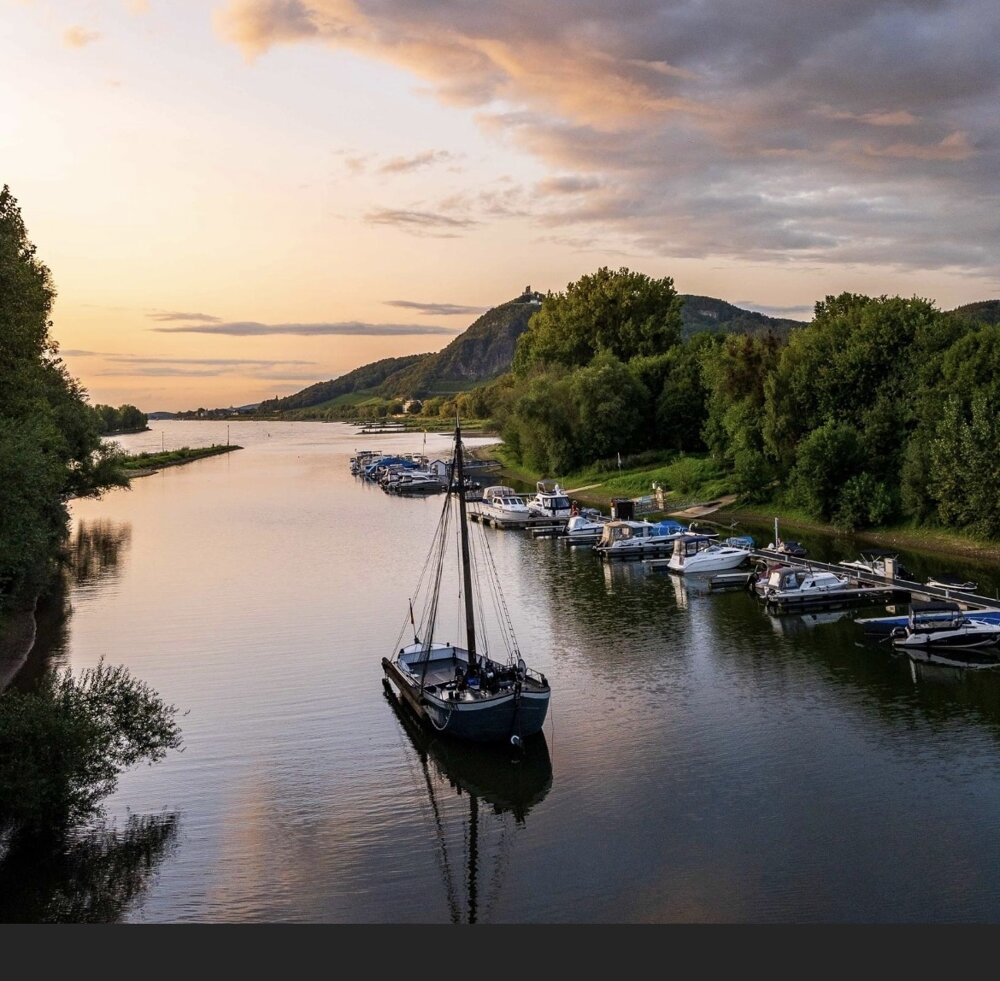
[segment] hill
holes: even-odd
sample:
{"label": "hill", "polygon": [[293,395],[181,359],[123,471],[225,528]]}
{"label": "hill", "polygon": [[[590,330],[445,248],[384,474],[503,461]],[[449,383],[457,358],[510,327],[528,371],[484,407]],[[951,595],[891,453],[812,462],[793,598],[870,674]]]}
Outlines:
{"label": "hill", "polygon": [[539,307],[544,297],[529,287],[519,296],[488,310],[441,351],[395,373],[386,379],[379,388],[379,394],[389,397],[426,397],[436,394],[453,394],[494,378],[508,371],[512,362],[517,339],[526,330],[530,317]]}
{"label": "hill", "polygon": [[804,322],[790,319],[772,317],[759,313],[742,309],[720,299],[694,295],[680,295],[684,302],[682,313],[682,336],[687,338],[696,333],[706,331],[717,333],[752,333],[770,330],[776,334],[785,335],[794,328],[804,326]]}
{"label": "hill", "polygon": [[967,304],[956,308],[950,312],[972,321],[990,324],[1000,324],[1000,300],[987,300]]}
{"label": "hill", "polygon": [[257,408],[258,413],[263,414],[312,407],[354,394],[364,392],[369,393],[378,387],[390,376],[424,359],[435,356],[430,354],[419,354],[385,359],[365,365],[335,379],[316,383],[290,396],[262,401]]}
{"label": "hill", "polygon": [[[544,295],[527,287],[521,295],[488,310],[438,353],[388,359],[364,366],[339,378],[314,384],[288,397],[261,402],[259,413],[322,407],[351,395],[376,395],[385,398],[424,398],[435,395],[447,395],[466,390],[497,377],[510,369],[517,340],[527,328],[531,315],[539,308]],[[729,332],[772,330],[782,334],[803,325],[800,321],[769,317],[710,297],[680,295],[685,302],[682,311],[684,337],[700,331]]]}

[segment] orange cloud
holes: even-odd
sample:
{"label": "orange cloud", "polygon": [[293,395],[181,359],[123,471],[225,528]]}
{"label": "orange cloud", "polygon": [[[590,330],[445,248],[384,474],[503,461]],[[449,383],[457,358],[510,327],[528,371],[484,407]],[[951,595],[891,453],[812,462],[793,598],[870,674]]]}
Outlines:
{"label": "orange cloud", "polygon": [[868,155],[931,161],[963,161],[974,155],[975,151],[970,144],[966,132],[956,131],[935,144],[925,145],[909,143],[895,143],[883,148],[867,147],[865,151]]}
{"label": "orange cloud", "polygon": [[63,41],[68,47],[75,48],[81,48],[97,40],[101,37],[100,33],[96,31],[88,29],[78,25],[74,25],[66,29],[63,34]]}

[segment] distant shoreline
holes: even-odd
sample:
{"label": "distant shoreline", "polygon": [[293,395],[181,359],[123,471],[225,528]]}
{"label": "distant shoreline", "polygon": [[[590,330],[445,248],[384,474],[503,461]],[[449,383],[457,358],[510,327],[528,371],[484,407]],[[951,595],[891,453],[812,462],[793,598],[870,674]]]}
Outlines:
{"label": "distant shoreline", "polygon": [[156,453],[144,453],[128,457],[124,469],[129,478],[151,475],[165,468],[182,465],[213,456],[223,454],[242,449],[240,445],[231,444],[227,445],[213,445],[208,447],[192,448],[185,447],[179,450]]}

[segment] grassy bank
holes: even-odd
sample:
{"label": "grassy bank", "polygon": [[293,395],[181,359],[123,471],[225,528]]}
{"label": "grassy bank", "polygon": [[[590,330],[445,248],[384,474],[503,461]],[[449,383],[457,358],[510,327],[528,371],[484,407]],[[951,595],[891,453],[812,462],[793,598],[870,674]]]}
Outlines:
{"label": "grassy bank", "polygon": [[[621,471],[616,465],[606,464],[563,475],[539,474],[517,463],[502,443],[472,450],[472,455],[481,458],[491,457],[501,461],[502,469],[495,480],[533,486],[541,478],[558,479],[562,487],[583,505],[596,507],[607,513],[612,499],[618,497],[636,498],[653,494],[654,482],[665,489],[664,509],[646,517],[677,516],[696,503],[709,503],[732,497],[732,487],[726,475],[703,457],[665,454],[624,457]],[[983,540],[951,530],[902,524],[854,532],[850,535],[855,541],[881,547],[940,553],[1000,562],[1000,542]],[[737,499],[708,513],[713,521],[727,526],[735,522],[772,523],[777,517],[784,538],[798,537],[812,532],[828,535],[844,534],[841,530],[778,503],[744,504]]]}
{"label": "grassy bank", "polygon": [[153,473],[166,467],[182,465],[200,459],[242,449],[241,446],[231,444],[223,445],[214,444],[207,447],[194,448],[184,447],[176,450],[157,452],[146,452],[127,455],[122,462],[122,467],[130,477],[141,476]]}

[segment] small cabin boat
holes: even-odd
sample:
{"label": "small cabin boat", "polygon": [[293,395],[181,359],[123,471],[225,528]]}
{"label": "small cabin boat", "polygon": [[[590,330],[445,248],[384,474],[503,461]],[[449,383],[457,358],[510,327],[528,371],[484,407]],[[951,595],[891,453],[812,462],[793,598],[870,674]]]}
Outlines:
{"label": "small cabin boat", "polygon": [[556,521],[568,520],[572,515],[572,506],[569,498],[558,483],[545,480],[539,480],[536,485],[536,494],[526,501],[528,508],[534,516],[550,518]]}
{"label": "small cabin boat", "polygon": [[478,504],[477,511],[482,517],[487,518],[495,525],[504,526],[524,526],[534,517],[524,497],[508,485],[493,485],[485,488],[482,493],[482,499]]}

